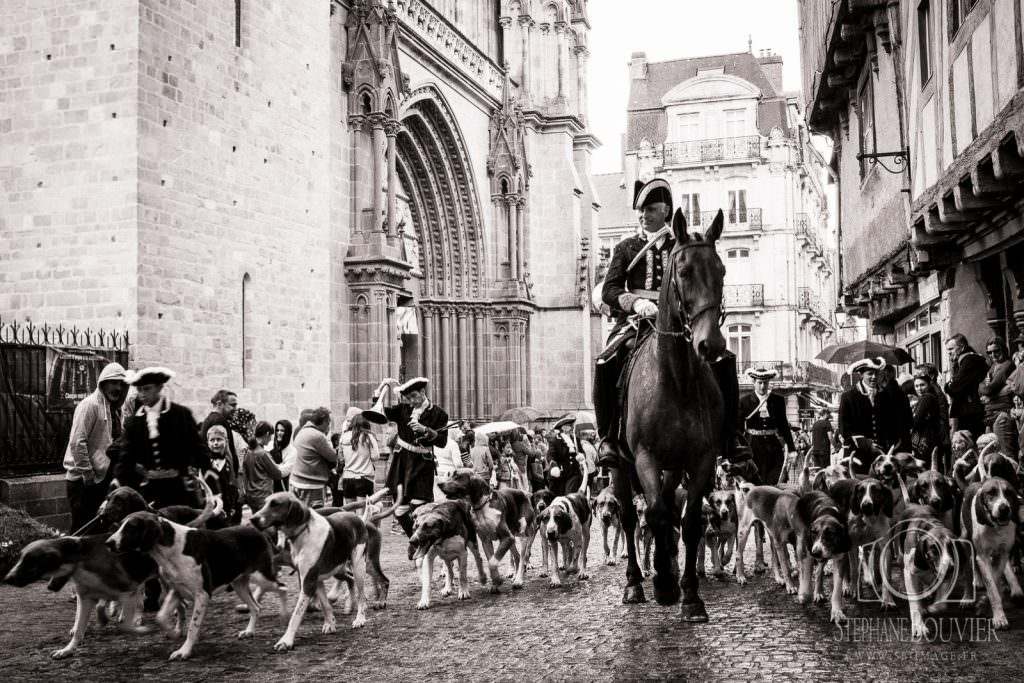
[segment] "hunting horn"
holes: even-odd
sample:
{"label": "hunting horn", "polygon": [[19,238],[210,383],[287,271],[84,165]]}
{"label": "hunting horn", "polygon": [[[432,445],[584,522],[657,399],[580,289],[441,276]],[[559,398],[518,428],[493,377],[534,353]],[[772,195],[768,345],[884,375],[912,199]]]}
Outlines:
{"label": "hunting horn", "polygon": [[384,394],[383,391],[381,395],[377,400],[373,406],[369,409],[362,411],[362,417],[368,421],[375,424],[385,424],[389,421],[384,412]]}

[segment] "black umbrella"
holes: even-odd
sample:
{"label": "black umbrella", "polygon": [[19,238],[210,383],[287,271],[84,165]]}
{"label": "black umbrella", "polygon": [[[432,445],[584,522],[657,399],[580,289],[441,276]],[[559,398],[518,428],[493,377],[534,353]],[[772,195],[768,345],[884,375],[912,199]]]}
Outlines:
{"label": "black umbrella", "polygon": [[848,344],[834,345],[826,347],[815,357],[828,363],[841,364],[846,365],[867,358],[882,357],[889,365],[900,365],[912,362],[912,358],[906,350],[901,347],[892,346],[868,340],[864,340]]}

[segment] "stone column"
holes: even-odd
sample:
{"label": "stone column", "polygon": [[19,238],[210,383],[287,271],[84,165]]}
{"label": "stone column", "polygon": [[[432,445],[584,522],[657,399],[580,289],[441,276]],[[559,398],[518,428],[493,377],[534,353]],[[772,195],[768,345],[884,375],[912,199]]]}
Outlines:
{"label": "stone column", "polygon": [[453,371],[452,337],[451,322],[451,310],[446,307],[440,310],[441,326],[440,349],[441,370],[439,374],[439,389],[441,405],[449,411],[453,393],[452,389]]}
{"label": "stone column", "polygon": [[514,281],[520,279],[518,249],[518,237],[517,233],[518,229],[519,214],[518,197],[513,195],[505,196],[506,207],[505,211],[508,239],[509,269],[509,279]]}
{"label": "stone column", "polygon": [[383,196],[386,169],[385,164],[385,159],[381,158],[380,151],[384,145],[385,132],[384,127],[384,118],[380,115],[371,116],[373,167],[372,205],[374,216],[370,232],[379,232],[382,228],[381,222],[385,211]]}
{"label": "stone column", "polygon": [[422,367],[423,375],[436,384],[437,383],[435,358],[437,343],[436,314],[433,307],[423,307],[422,353]]}
{"label": "stone column", "polygon": [[463,418],[469,411],[469,370],[468,366],[469,334],[467,323],[467,312],[464,308],[460,308],[457,313],[458,327],[458,398],[458,417]]}
{"label": "stone column", "polygon": [[482,309],[474,309],[475,358],[474,369],[475,391],[475,417],[482,419],[486,418],[484,410],[486,366],[485,361],[485,319]]}
{"label": "stone column", "polygon": [[538,76],[537,90],[538,94],[536,101],[543,106],[550,98],[549,90],[550,56],[550,42],[549,37],[551,29],[551,24],[546,22],[538,23],[539,37],[539,47],[541,66]]}
{"label": "stone column", "polygon": [[518,199],[515,213],[516,219],[514,229],[515,229],[517,249],[517,265],[518,279],[525,279],[526,250],[525,227],[525,221],[526,199],[522,197]]}
{"label": "stone column", "polygon": [[501,29],[502,37],[504,69],[507,74],[510,72],[510,66],[509,51],[511,34],[512,16],[501,16],[498,21]]}
{"label": "stone column", "polygon": [[529,390],[529,375],[528,352],[528,320],[524,320],[521,324],[520,359],[521,376],[520,391],[520,400],[523,405],[527,405],[530,403]]}
{"label": "stone column", "polygon": [[576,45],[575,50],[578,65],[577,76],[577,115],[582,121],[586,122],[587,114],[588,110],[587,105],[587,92],[586,88],[587,78],[587,63],[589,56],[589,51],[586,45]]}
{"label": "stone column", "polygon": [[397,147],[396,140],[401,124],[396,120],[391,120],[386,123],[385,131],[387,138],[387,150],[386,154],[387,168],[387,200],[386,209],[387,214],[386,229],[387,235],[390,239],[397,235],[397,222],[396,199],[397,182],[396,165]]}
{"label": "stone column", "polygon": [[566,32],[567,24],[562,21],[558,21],[553,24],[557,38],[557,71],[558,75],[557,88],[557,97],[560,102],[565,101],[565,92],[567,89],[567,78],[568,48],[567,43]]}
{"label": "stone column", "polygon": [[531,30],[534,22],[529,15],[520,15],[518,18],[520,28],[521,46],[520,96],[520,100],[524,102],[529,99],[529,92],[532,90],[530,82],[531,71],[529,66],[531,57],[530,50]]}

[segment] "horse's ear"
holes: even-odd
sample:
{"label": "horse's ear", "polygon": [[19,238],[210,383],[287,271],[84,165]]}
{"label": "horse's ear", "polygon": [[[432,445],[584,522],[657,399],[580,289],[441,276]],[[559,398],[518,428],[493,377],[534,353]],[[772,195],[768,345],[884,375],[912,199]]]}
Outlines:
{"label": "horse's ear", "polygon": [[690,239],[687,231],[687,224],[686,219],[682,211],[678,208],[677,208],[673,217],[672,226],[675,239],[678,244],[684,244]]}
{"label": "horse's ear", "polygon": [[706,241],[713,243],[717,241],[721,237],[724,227],[724,216],[722,211],[720,208],[712,222],[712,223],[705,236]]}

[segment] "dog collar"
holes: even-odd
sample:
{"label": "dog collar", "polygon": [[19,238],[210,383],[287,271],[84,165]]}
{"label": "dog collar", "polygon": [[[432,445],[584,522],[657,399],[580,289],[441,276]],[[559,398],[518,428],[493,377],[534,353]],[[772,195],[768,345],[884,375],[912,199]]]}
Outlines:
{"label": "dog collar", "polygon": [[493,494],[489,493],[487,497],[481,502],[479,506],[472,506],[474,511],[479,511],[489,503],[491,499]]}
{"label": "dog collar", "polygon": [[307,530],[309,526],[309,521],[300,526],[297,532],[293,534],[289,534],[285,533],[285,535],[291,542],[298,537]]}

